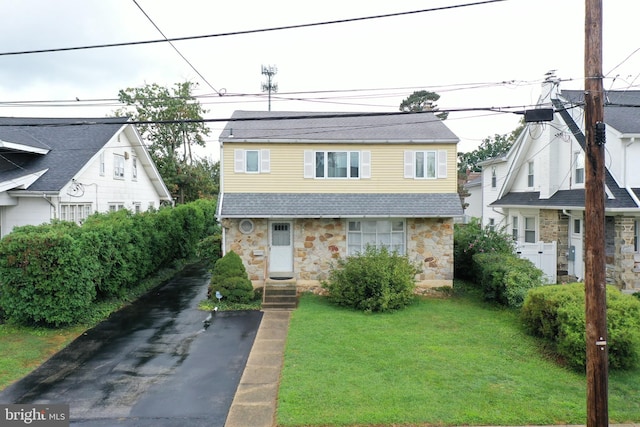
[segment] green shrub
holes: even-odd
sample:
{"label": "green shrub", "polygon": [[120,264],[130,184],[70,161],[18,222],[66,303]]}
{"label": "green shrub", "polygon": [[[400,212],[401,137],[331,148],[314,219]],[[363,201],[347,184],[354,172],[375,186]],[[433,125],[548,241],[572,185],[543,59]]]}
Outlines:
{"label": "green shrub", "polygon": [[83,318],[87,313],[96,295],[94,279],[96,275],[96,263],[93,257],[85,255],[88,249],[76,236],[77,226],[71,227],[67,224],[60,226],[56,224],[27,228],[5,237],[0,246],[0,305],[6,314],[7,318],[18,323],[57,326],[71,324]]}
{"label": "green shrub", "polygon": [[81,321],[88,313],[94,300],[121,296],[151,274],[174,260],[189,257],[196,253],[197,243],[206,236],[208,231],[214,231],[215,219],[212,215],[215,209],[215,200],[196,202],[176,208],[164,208],[157,211],[134,214],[125,210],[115,212],[94,214],[85,220],[81,228],[72,222],[54,221],[48,225],[18,227],[0,241],[0,315],[19,323],[57,326]]}
{"label": "green shrub", "polygon": [[[522,308],[521,317],[529,333],[546,339],[569,366],[578,369],[584,369],[586,365],[586,346],[585,297],[584,284],[544,286],[530,291]],[[628,295],[623,294],[615,287],[607,286],[607,317],[609,366],[613,369],[632,369],[640,364],[640,301]]]}
{"label": "green shrub", "polygon": [[332,267],[328,280],[323,284],[329,292],[329,300],[336,304],[364,311],[381,312],[403,308],[410,304],[414,300],[415,276],[418,272],[418,268],[410,263],[408,257],[399,255],[395,252],[391,253],[385,248],[377,249],[369,245],[364,253],[337,260],[337,267]]}
{"label": "green shrub", "polygon": [[467,224],[454,224],[454,274],[456,278],[469,280],[473,280],[478,273],[475,265],[473,261],[473,255],[480,253],[501,253],[512,254],[514,251],[514,245],[512,237],[500,230],[494,230],[487,226],[483,228],[480,222],[477,218],[473,218],[471,222]]}
{"label": "green shrub", "polygon": [[476,283],[482,290],[483,295],[486,300],[495,302],[510,307],[521,307],[529,290],[543,284],[543,274],[529,259],[522,259],[511,253],[497,253],[478,253],[473,256],[473,263],[477,272]]}
{"label": "green shrub", "polygon": [[221,244],[222,238],[221,233],[218,227],[214,232],[214,233],[206,237],[200,241],[197,245],[197,256],[204,261],[212,265],[221,257],[221,251],[222,253]]}
{"label": "green shrub", "polygon": [[208,297],[215,300],[216,291],[219,291],[226,300],[231,303],[250,303],[254,298],[253,286],[247,275],[246,270],[239,256],[234,251],[230,251],[215,262],[212,272],[212,276],[208,290]]}

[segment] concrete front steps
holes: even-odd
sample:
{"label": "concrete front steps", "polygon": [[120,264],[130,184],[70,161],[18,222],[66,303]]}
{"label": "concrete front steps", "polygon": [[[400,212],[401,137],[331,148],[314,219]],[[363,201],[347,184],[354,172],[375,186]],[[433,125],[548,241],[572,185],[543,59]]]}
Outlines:
{"label": "concrete front steps", "polygon": [[298,302],[296,280],[294,279],[267,279],[265,283],[262,306],[263,310],[292,310],[296,308]]}

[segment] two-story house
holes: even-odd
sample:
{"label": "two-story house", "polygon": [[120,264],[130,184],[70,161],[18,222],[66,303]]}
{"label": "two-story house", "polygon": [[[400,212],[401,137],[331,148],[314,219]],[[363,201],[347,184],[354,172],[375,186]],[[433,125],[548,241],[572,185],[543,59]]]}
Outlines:
{"label": "two-story house", "polygon": [[15,226],[37,225],[57,219],[81,223],[89,214],[126,208],[134,212],[160,207],[161,203],[172,201],[171,196],[158,172],[135,127],[126,123],[127,118],[0,118],[0,237],[10,233]]}
{"label": "two-story house", "polygon": [[[555,109],[553,122],[529,123],[506,155],[483,162],[483,224],[504,227],[520,245],[542,242],[557,242],[557,253],[555,263],[558,280],[581,280],[584,276],[585,148],[583,90],[560,90],[558,80],[550,77],[543,85],[538,106]],[[607,281],[627,289],[640,289],[640,248],[638,239],[640,214],[640,175],[632,172],[640,160],[640,108],[640,91],[609,91],[606,95],[605,113],[606,133],[606,196],[605,200]]]}
{"label": "two-story house", "polygon": [[432,113],[404,113],[382,114],[360,113],[272,112],[235,111],[221,135],[221,187],[218,216],[223,228],[223,252],[232,250],[242,257],[254,286],[261,286],[271,278],[293,278],[299,287],[316,286],[326,279],[332,263],[338,258],[360,253],[369,245],[384,247],[406,255],[421,268],[416,280],[419,286],[451,286],[453,278],[453,218],[462,214],[461,202],[457,193],[456,162],[457,137]]}

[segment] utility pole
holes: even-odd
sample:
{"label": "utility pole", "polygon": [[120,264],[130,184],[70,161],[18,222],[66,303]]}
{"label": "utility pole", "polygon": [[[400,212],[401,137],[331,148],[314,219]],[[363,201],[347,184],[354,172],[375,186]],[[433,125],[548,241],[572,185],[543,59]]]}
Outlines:
{"label": "utility pole", "polygon": [[585,283],[587,397],[587,427],[608,427],[608,369],[606,287],[605,228],[605,155],[604,94],[602,70],[602,0],[585,0],[585,134],[586,138],[585,193]]}
{"label": "utility pole", "polygon": [[267,76],[267,82],[262,84],[262,92],[268,92],[268,111],[271,111],[271,93],[274,92],[274,93],[278,91],[278,85],[272,81],[274,75],[277,74],[277,67],[269,65],[269,66],[262,65],[262,69],[261,74]]}

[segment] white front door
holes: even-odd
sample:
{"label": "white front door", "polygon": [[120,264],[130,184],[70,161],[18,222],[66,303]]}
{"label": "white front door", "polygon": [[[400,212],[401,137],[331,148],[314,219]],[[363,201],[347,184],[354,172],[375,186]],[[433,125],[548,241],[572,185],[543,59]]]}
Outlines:
{"label": "white front door", "polygon": [[292,221],[274,221],[270,223],[269,266],[269,275],[289,274],[293,272],[293,250]]}
{"label": "white front door", "polygon": [[569,269],[569,274],[576,276],[579,280],[583,280],[584,276],[583,247],[583,220],[581,212],[580,214],[573,214],[570,218],[570,235],[568,263]]}

